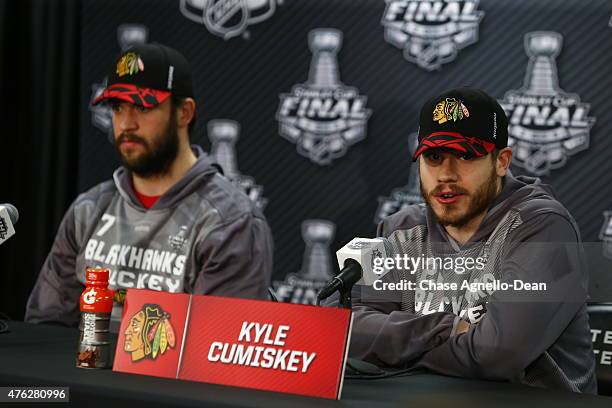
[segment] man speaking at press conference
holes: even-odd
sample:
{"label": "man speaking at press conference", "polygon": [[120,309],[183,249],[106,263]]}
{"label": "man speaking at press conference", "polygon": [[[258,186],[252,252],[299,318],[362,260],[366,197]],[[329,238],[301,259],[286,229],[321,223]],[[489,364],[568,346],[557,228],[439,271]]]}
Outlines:
{"label": "man speaking at press conference", "polygon": [[478,89],[460,87],[430,99],[422,108],[419,121],[418,147],[412,160],[418,161],[421,189],[425,204],[414,205],[387,218],[379,224],[378,235],[389,238],[397,254],[411,257],[413,268],[395,264],[374,287],[359,287],[354,290],[354,323],[349,355],[382,366],[401,368],[420,367],[439,373],[454,376],[516,382],[536,386],[596,394],[597,389],[591,338],[585,302],[587,285],[583,250],[577,225],[566,209],[554,197],[550,188],[534,178],[513,176],[509,170],[513,152],[508,146],[508,121],[502,108],[495,99]]}
{"label": "man speaking at press conference", "polygon": [[[146,44],[133,47],[120,55],[109,75],[109,85],[93,103],[110,103],[115,146],[122,165],[113,175],[113,179],[98,185],[78,197],[66,213],[28,302],[25,320],[34,323],[50,322],[73,326],[79,322],[79,297],[84,288],[86,267],[102,267],[111,269],[110,285],[117,289],[140,288],[163,291],[265,299],[272,271],[273,245],[269,227],[261,211],[213,166],[200,147],[188,144],[196,110],[190,65],[183,55],[169,47],[158,44]],[[120,308],[115,307],[111,318],[116,321],[120,319]]]}

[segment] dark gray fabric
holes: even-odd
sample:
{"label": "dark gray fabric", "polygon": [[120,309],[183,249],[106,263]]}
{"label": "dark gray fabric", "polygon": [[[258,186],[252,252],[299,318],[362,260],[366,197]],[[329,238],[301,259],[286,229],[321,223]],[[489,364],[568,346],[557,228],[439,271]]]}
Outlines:
{"label": "dark gray fabric", "polygon": [[[354,294],[355,316],[350,355],[381,365],[397,367],[423,367],[447,375],[518,382],[526,384],[596,394],[593,353],[585,304],[587,283],[583,251],[577,226],[571,216],[538,179],[508,175],[501,193],[475,235],[463,246],[451,245],[446,232],[435,220],[425,205],[413,206],[384,220],[379,226],[379,234],[388,237],[399,254],[451,257],[485,256],[485,269],[461,275],[422,268],[412,275],[395,270],[383,277],[388,281],[431,279],[438,282],[488,281],[512,282],[516,279],[546,283],[547,288],[544,292],[495,290],[473,294],[465,291],[404,291],[400,293],[380,293],[368,288],[357,288]],[[458,316],[470,322],[469,332],[454,335]]]}
{"label": "dark gray fabric", "polygon": [[[131,185],[131,175],[122,167],[115,172],[113,181],[108,181],[79,196],[65,215],[50,253],[42,269],[27,305],[26,321],[35,323],[52,322],[73,326],[79,321],[78,302],[85,280],[85,269],[92,266],[111,268],[110,283],[111,288],[141,288],[166,291],[266,299],[272,270],[273,243],[270,231],[264,216],[244,194],[238,190],[212,166],[200,148],[193,146],[197,161],[187,174],[159,199],[151,209],[147,210],[138,202]],[[117,305],[113,311],[113,320],[120,320],[121,310]]]}

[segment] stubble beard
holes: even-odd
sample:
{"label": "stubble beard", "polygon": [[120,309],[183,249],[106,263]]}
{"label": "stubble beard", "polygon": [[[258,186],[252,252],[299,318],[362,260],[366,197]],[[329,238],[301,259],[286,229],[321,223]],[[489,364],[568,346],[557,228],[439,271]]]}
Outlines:
{"label": "stubble beard", "polygon": [[458,211],[457,205],[453,204],[448,204],[439,214],[434,207],[435,194],[440,192],[438,186],[426,194],[421,180],[420,183],[421,193],[427,205],[432,211],[437,222],[446,227],[462,228],[469,224],[475,218],[487,211],[496,199],[498,192],[499,178],[493,165],[492,169],[486,182],[484,183],[472,194],[462,189],[456,189],[460,192],[463,193],[468,200],[467,206],[465,210],[461,212]]}

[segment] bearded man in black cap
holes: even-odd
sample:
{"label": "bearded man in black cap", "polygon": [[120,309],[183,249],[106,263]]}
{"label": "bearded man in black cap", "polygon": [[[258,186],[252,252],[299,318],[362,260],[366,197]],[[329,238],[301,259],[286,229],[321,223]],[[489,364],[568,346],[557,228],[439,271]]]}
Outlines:
{"label": "bearded man in black cap", "polygon": [[[272,271],[273,245],[269,227],[261,211],[211,164],[199,146],[189,144],[189,134],[193,126],[196,111],[190,66],[184,56],[172,48],[158,44],[136,45],[121,54],[112,67],[107,87],[93,104],[107,103],[111,106],[115,146],[122,165],[109,180],[80,195],[69,208],[62,222],[51,250],[43,266],[27,305],[26,321],[37,323],[49,322],[75,326],[79,320],[79,297],[84,288],[86,267],[110,268],[110,286],[116,289],[141,288],[162,291],[265,299]],[[121,318],[121,310],[116,306],[111,317],[116,321]]]}
{"label": "bearded man in black cap", "polygon": [[387,218],[379,224],[378,234],[388,238],[397,254],[413,258],[412,268],[397,264],[372,287],[356,287],[353,294],[355,318],[349,355],[383,366],[399,368],[420,367],[445,375],[517,382],[530,385],[596,394],[595,367],[585,301],[587,287],[583,250],[577,225],[569,213],[554,197],[550,188],[535,178],[513,176],[509,170],[513,152],[508,146],[508,123],[505,113],[495,99],[478,89],[460,87],[426,101],[420,113],[418,147],[412,160],[418,161],[421,191],[426,204],[414,205]]}

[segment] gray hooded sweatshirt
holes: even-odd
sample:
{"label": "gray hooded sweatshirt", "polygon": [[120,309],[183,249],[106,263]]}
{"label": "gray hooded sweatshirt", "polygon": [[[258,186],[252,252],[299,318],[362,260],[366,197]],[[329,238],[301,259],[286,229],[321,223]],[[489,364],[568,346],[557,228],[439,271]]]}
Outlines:
{"label": "gray hooded sweatshirt", "polygon": [[[354,288],[354,322],[349,355],[382,366],[401,368],[423,367],[435,372],[452,376],[517,382],[530,385],[596,394],[595,366],[586,306],[587,284],[583,250],[577,225],[568,212],[553,196],[548,186],[533,178],[508,175],[504,181],[504,187],[474,236],[462,246],[451,238],[424,204],[413,206],[382,220],[377,234],[389,238],[397,254],[406,254],[412,258],[474,259],[471,270],[456,262],[443,267],[436,262],[413,268],[402,265],[383,276],[382,283],[415,282],[414,290],[384,290],[361,286]],[[518,281],[547,285],[544,290],[515,290]],[[455,334],[459,318],[472,324],[468,332]],[[498,285],[471,289],[462,286],[465,282]],[[499,287],[502,283],[512,285],[503,289]],[[426,282],[423,288],[418,287],[420,281]],[[439,286],[427,286],[432,281]]]}
{"label": "gray hooded sweatshirt", "polygon": [[[78,196],[65,215],[51,250],[44,264],[28,301],[25,320],[34,323],[52,322],[70,326],[77,326],[79,319],[79,299],[85,283],[85,271],[88,266],[110,268],[110,287],[116,289],[139,288],[176,293],[187,293],[265,299],[272,272],[273,252],[272,236],[264,216],[245,195],[217,170],[198,146],[192,146],[197,161],[184,177],[161,196],[151,209],[144,208],[134,193],[130,173],[124,168],[116,169],[112,180],[100,184]],[[116,306],[111,317],[116,321],[121,317],[121,308]]]}

